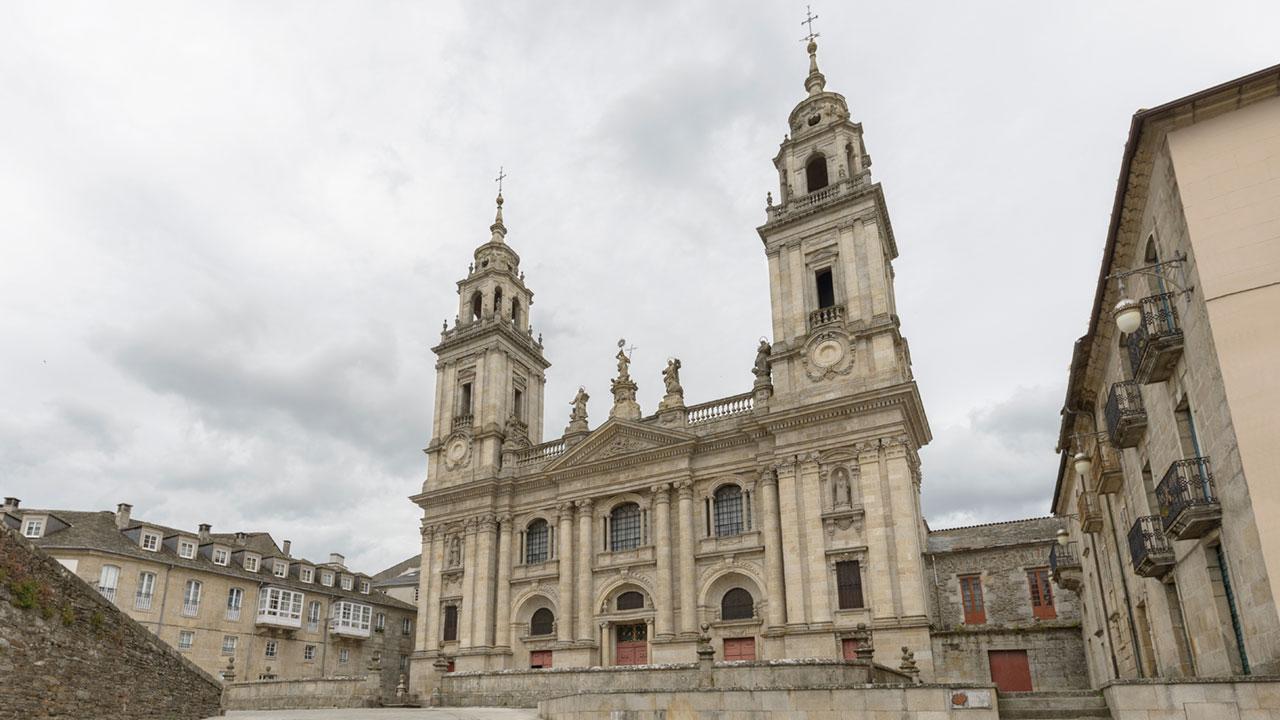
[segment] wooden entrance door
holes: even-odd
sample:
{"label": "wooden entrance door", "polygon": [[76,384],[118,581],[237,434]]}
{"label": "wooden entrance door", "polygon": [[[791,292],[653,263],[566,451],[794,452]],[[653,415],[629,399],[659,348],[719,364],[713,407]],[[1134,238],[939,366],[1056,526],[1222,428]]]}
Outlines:
{"label": "wooden entrance door", "polygon": [[988,653],[992,681],[996,684],[999,691],[1008,692],[1023,692],[1033,690],[1028,658],[1026,650],[993,650]]}
{"label": "wooden entrance door", "polygon": [[841,640],[842,655],[843,659],[852,661],[857,659],[857,651],[860,645],[858,639],[846,638]]}
{"label": "wooden entrance door", "polygon": [[648,660],[647,651],[647,624],[643,623],[616,626],[615,635],[616,639],[615,658],[615,665],[639,665],[646,664]]}
{"label": "wooden entrance door", "polygon": [[544,669],[553,667],[552,660],[552,651],[546,650],[541,651],[534,651],[530,653],[530,669]]}
{"label": "wooden entrance door", "polygon": [[723,657],[725,661],[752,661],[756,659],[755,644],[755,637],[746,637],[744,638],[725,638],[723,642]]}

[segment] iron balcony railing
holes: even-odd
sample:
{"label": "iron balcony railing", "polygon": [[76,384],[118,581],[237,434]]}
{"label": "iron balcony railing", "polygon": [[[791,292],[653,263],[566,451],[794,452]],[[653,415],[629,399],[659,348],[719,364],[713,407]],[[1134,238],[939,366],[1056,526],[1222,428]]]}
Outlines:
{"label": "iron balcony railing", "polygon": [[1123,448],[1136,446],[1147,424],[1147,416],[1139,385],[1133,381],[1124,381],[1112,384],[1105,408],[1105,417],[1109,439],[1116,447]]}
{"label": "iron balcony railing", "polygon": [[241,616],[241,606],[230,606],[226,608],[225,619],[229,621],[238,621]]}
{"label": "iron balcony railing", "polygon": [[199,603],[184,602],[181,613],[184,617],[196,617],[199,612]]}
{"label": "iron balcony railing", "polygon": [[1173,462],[1156,488],[1156,495],[1159,503],[1163,528],[1177,539],[1198,538],[1220,521],[1221,512],[1209,458],[1198,457]]}
{"label": "iron balcony railing", "polygon": [[99,586],[98,589],[100,593],[103,597],[112,602],[115,602],[117,587],[109,587]]}
{"label": "iron balcony railing", "polygon": [[1128,539],[1131,557],[1135,573],[1147,577],[1160,577],[1172,566],[1174,559],[1172,547],[1164,531],[1161,518],[1157,516],[1144,516],[1137,519],[1128,534]]}
{"label": "iron balcony railing", "polygon": [[147,610],[151,609],[153,595],[148,593],[135,593],[135,608],[141,610]]}
{"label": "iron balcony railing", "polygon": [[1127,339],[1131,365],[1135,380],[1143,384],[1167,379],[1172,372],[1173,365],[1180,353],[1183,333],[1176,308],[1174,293],[1164,293],[1139,300],[1142,313],[1142,323]]}
{"label": "iron balcony railing", "polygon": [[1080,561],[1075,551],[1074,547],[1075,543],[1069,543],[1065,546],[1056,543],[1050,548],[1049,559],[1049,565],[1051,572],[1057,574],[1061,569],[1076,568],[1080,567]]}

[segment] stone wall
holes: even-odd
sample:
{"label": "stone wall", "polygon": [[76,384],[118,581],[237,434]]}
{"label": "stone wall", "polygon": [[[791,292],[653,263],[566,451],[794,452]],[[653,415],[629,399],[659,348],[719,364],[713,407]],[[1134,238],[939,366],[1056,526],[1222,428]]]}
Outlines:
{"label": "stone wall", "polygon": [[99,595],[96,591],[10,529],[0,526],[0,678],[4,678],[0,701],[0,718],[74,717],[101,720],[134,720],[142,718],[173,720],[196,719],[220,715],[220,684]]}
{"label": "stone wall", "polygon": [[1111,682],[1103,686],[1103,694],[1115,720],[1275,720],[1280,717],[1280,677],[1267,677],[1210,679],[1202,678],[1187,681],[1167,680],[1127,680]]}
{"label": "stone wall", "polygon": [[376,680],[371,684],[367,678],[352,677],[303,680],[254,681],[231,683],[226,686],[223,702],[227,711],[242,710],[275,710],[367,707],[375,704],[380,694]]}
{"label": "stone wall", "polygon": [[[440,704],[447,706],[489,706],[534,707],[540,701],[583,693],[604,693],[620,691],[658,693],[710,686],[722,690],[757,690],[830,689],[866,684],[868,669],[866,665],[830,660],[719,662],[709,671],[703,671],[694,663],[645,666],[622,666],[450,673],[441,678]],[[873,665],[871,681],[879,684],[902,683],[906,679],[897,672]]]}
{"label": "stone wall", "polygon": [[[687,691],[660,693],[641,693],[629,692],[581,694],[538,703],[540,717],[549,720],[689,720],[705,718],[709,720],[828,720],[836,718],[867,720],[998,720],[996,692],[989,688],[965,688],[930,685],[913,687],[773,690]],[[953,700],[967,700],[968,707],[954,707]]]}
{"label": "stone wall", "polygon": [[1089,679],[1079,625],[1075,623],[1065,623],[1057,627],[1046,625],[1027,630],[980,629],[934,633],[932,637],[935,675],[946,682],[987,682],[990,678],[988,652],[992,650],[1026,650],[1034,689],[1085,689],[1090,687]]}

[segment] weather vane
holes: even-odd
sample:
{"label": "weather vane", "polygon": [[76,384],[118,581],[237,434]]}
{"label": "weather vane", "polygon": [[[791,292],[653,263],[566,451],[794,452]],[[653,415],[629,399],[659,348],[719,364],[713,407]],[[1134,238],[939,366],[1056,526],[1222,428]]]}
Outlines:
{"label": "weather vane", "polygon": [[808,34],[805,38],[801,38],[801,42],[811,42],[821,35],[813,32],[812,24],[814,20],[818,19],[818,15],[812,14],[810,5],[806,5],[806,20],[801,23],[802,26],[808,26]]}
{"label": "weather vane", "polygon": [[503,190],[503,180],[507,177],[502,166],[500,166],[499,174],[495,179],[499,186],[499,195],[501,195]]}

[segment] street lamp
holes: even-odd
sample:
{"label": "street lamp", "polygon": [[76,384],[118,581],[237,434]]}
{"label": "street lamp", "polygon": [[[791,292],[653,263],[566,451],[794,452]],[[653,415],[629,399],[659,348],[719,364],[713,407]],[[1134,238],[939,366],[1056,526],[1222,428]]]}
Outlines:
{"label": "street lamp", "polygon": [[1091,458],[1083,452],[1077,452],[1073,458],[1073,467],[1078,474],[1083,477],[1087,477],[1091,471],[1092,465]]}
{"label": "street lamp", "polygon": [[1065,548],[1069,542],[1069,535],[1066,529],[1060,528],[1056,534],[1056,541],[1059,546]]}
{"label": "street lamp", "polygon": [[1118,302],[1113,310],[1113,317],[1117,327],[1121,333],[1130,334],[1134,332],[1140,327],[1142,319],[1142,309],[1140,303],[1128,297],[1124,297]]}

